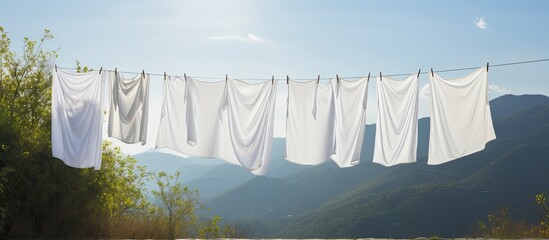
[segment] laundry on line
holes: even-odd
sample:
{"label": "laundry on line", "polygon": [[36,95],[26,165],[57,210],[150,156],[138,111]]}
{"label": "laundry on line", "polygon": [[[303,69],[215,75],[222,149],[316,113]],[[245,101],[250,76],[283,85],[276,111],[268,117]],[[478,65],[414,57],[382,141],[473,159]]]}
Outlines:
{"label": "laundry on line", "polygon": [[[277,82],[272,79],[252,84],[226,76],[224,80],[216,82],[203,82],[189,76],[179,77],[166,75],[163,90],[160,124],[155,147],[173,149],[186,155],[219,158],[233,164],[239,165],[256,175],[266,175],[271,158],[274,118]],[[102,98],[104,94],[110,95],[109,135],[128,143],[146,143],[150,76],[142,71],[132,78],[124,78],[120,72],[96,71],[85,73],[69,73],[57,68],[53,73],[52,128],[52,154],[70,166],[80,168],[92,167],[99,169],[101,161]],[[337,76],[326,84],[319,84],[320,77],[306,82],[297,82],[287,77],[288,91],[286,121],[286,159],[291,162],[306,165],[317,165],[331,159],[341,168],[359,165],[365,131],[365,119],[369,76],[352,81]],[[428,164],[440,164],[482,150],[487,142],[495,139],[487,97],[488,65],[462,78],[451,80],[445,80],[431,72],[429,76],[433,96],[431,100],[432,115]],[[378,86],[378,106],[374,156],[374,162],[388,167],[399,164],[416,162],[417,139],[418,83],[420,72],[409,75],[405,80],[398,80],[382,75],[376,78]],[[104,93],[102,86],[107,79],[109,84],[108,93]]]}

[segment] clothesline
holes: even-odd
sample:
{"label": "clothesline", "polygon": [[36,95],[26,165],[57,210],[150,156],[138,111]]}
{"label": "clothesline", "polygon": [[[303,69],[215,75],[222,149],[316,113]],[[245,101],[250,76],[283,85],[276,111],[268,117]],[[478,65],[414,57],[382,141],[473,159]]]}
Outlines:
{"label": "clothesline", "polygon": [[[499,67],[515,65],[536,63],[549,61],[549,57],[544,59],[539,59],[523,61],[511,62],[495,64],[488,65],[492,68],[495,67]],[[473,67],[469,67],[449,69],[439,70],[433,70],[434,73],[452,72],[458,71],[473,70],[478,68],[478,66]],[[273,78],[236,78],[240,80],[253,81],[262,81],[273,80]],[[221,80],[225,80],[225,77],[215,77],[193,76],[188,76],[198,79]],[[147,73],[148,75],[166,77],[164,76],[179,77],[184,77],[179,75],[169,75],[165,73]],[[392,77],[403,76],[407,76],[414,73],[396,73],[394,74],[383,74],[383,76]],[[117,72],[121,73],[130,74],[140,74],[144,71],[139,72],[125,71],[116,70]],[[346,79],[358,79],[363,78],[368,76],[363,76],[340,77]],[[76,68],[64,67],[59,66],[55,66],[56,68],[63,69],[76,70]],[[314,78],[290,78],[293,80],[311,80]],[[326,80],[333,79],[333,77],[320,77],[319,80]],[[286,77],[282,78],[274,78],[274,80],[281,81],[287,81]],[[422,72],[420,70],[419,74],[429,74],[431,71],[426,71]],[[102,69],[101,71],[110,72],[114,72],[115,70],[110,70]],[[94,69],[90,71],[100,71],[95,69]],[[376,76],[373,73],[372,76]]]}
{"label": "clothesline", "polygon": [[[168,148],[190,156],[222,159],[229,163],[241,166],[256,175],[266,175],[271,158],[277,87],[268,80],[255,85],[231,79],[227,81],[203,82],[188,77],[187,81],[164,81],[160,119],[155,146],[159,148]],[[105,99],[110,99],[108,135],[125,143],[146,143],[148,129],[150,75],[139,73],[127,79],[120,74],[101,74],[103,70],[78,73],[55,68],[52,73],[52,155],[71,167],[101,169],[101,149]],[[314,81],[289,81],[286,108],[286,160],[302,165],[317,165],[332,160],[341,168],[354,167],[361,161],[366,125],[366,109],[368,98],[368,82],[365,77],[356,81],[343,81],[320,85]],[[431,86],[431,106],[428,165],[439,165],[483,150],[488,142],[496,139],[488,98],[488,66],[482,66],[463,77],[456,79],[444,79],[438,75],[429,75]],[[377,89],[378,102],[373,162],[387,167],[416,162],[418,137],[419,76],[415,73],[400,81],[379,81]],[[103,87],[108,81],[108,91]]]}

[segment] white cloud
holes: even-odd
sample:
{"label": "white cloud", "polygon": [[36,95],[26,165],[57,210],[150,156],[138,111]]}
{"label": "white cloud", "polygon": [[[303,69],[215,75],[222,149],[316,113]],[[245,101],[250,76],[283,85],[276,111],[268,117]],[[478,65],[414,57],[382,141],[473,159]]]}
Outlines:
{"label": "white cloud", "polygon": [[489,85],[488,90],[489,88],[489,92],[499,94],[505,94],[510,92],[510,90],[506,88],[504,88],[494,85]]}
{"label": "white cloud", "polygon": [[226,35],[218,37],[208,37],[207,40],[218,41],[234,41],[247,42],[260,43],[265,42],[265,39],[262,38],[254,34],[250,33],[249,34],[245,36],[237,35]]}
{"label": "white cloud", "polygon": [[484,30],[487,29],[487,24],[484,18],[484,17],[477,18],[479,17],[477,17],[473,22],[477,27]]}
{"label": "white cloud", "polygon": [[426,84],[423,86],[422,87],[420,91],[420,97],[426,99],[430,99],[431,95],[431,93],[430,84]]}

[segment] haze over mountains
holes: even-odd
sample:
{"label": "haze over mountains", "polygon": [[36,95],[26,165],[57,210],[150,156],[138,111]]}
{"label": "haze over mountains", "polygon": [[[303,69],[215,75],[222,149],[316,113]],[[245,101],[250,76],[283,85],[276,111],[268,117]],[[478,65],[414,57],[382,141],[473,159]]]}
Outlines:
{"label": "haze over mountains", "polygon": [[351,168],[341,169],[331,162],[319,166],[309,167],[292,164],[284,160],[284,139],[274,139],[272,164],[267,177],[255,177],[242,168],[210,159],[211,165],[205,164],[198,158],[183,159],[159,153],[146,153],[134,156],[151,169],[169,171],[181,169],[184,183],[199,190],[210,211],[204,214],[216,215],[245,226],[257,237],[296,237],[300,238],[323,237],[390,237],[394,238],[428,236],[459,237],[467,236],[474,230],[478,222],[501,206],[509,207],[513,216],[535,221],[538,217],[532,209],[535,194],[549,191],[549,98],[541,95],[505,95],[491,101],[492,114],[498,139],[489,143],[485,150],[443,165],[431,166],[426,165],[429,136],[429,118],[419,119],[418,163],[387,168],[372,162],[375,125],[367,125],[360,165]]}

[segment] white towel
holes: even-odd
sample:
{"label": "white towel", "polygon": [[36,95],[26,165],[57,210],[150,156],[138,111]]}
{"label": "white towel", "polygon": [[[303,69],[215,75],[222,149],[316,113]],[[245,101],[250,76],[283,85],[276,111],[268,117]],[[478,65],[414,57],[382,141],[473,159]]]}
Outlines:
{"label": "white towel", "polygon": [[365,126],[365,115],[366,107],[368,82],[365,77],[356,81],[348,81],[343,79],[339,79],[339,83],[335,80],[330,81],[335,92],[336,97],[335,102],[335,146],[331,157],[339,167],[351,167],[358,164],[360,160],[361,151],[364,138]]}
{"label": "white towel", "polygon": [[373,162],[386,166],[393,166],[399,164],[416,162],[417,143],[418,109],[418,91],[419,87],[417,74],[413,74],[402,80],[396,80],[386,77],[377,78],[378,107],[374,153],[373,158]]}
{"label": "white towel", "polygon": [[487,92],[488,88],[487,69],[482,67],[465,77],[456,79],[446,80],[435,74],[432,77],[429,73],[431,90],[431,114],[429,148],[428,164],[433,165],[442,164],[461,157],[483,150],[487,142],[496,139],[496,136],[493,127]]}
{"label": "white towel", "polygon": [[334,92],[331,84],[323,85],[319,85],[315,79],[314,81],[302,82],[289,81],[288,88],[288,108],[286,138],[286,159],[291,162],[303,165],[317,165],[329,160],[333,150],[335,106],[334,105]]}
{"label": "white towel", "polygon": [[147,136],[148,112],[149,92],[149,75],[139,74],[130,79],[125,79],[120,73],[112,72],[109,78],[109,87],[111,99],[109,115],[108,130],[108,136],[118,139],[126,143],[134,143],[141,142],[143,146],[146,142]]}
{"label": "white towel", "polygon": [[60,69],[51,71],[53,75],[52,94],[52,137],[52,156],[62,160],[66,165],[77,168],[87,168],[94,167],[94,169],[99,170],[101,166],[102,149],[103,103],[103,76],[96,71],[84,73],[70,73]]}

